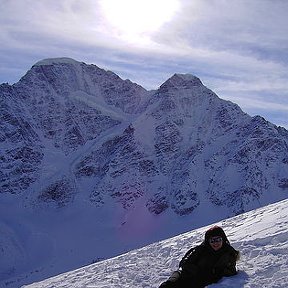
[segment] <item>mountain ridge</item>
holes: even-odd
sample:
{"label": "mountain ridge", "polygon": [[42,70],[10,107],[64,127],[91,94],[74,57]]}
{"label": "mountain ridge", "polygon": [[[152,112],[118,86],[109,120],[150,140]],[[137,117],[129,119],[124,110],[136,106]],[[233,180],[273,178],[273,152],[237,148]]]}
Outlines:
{"label": "mountain ridge", "polygon": [[[147,91],[137,84],[122,79],[112,72],[67,58],[39,60],[16,85],[1,84],[0,89],[1,114],[0,147],[0,227],[4,227],[7,250],[0,251],[2,259],[8,259],[10,251],[14,249],[13,260],[8,266],[6,278],[46,266],[48,262],[53,268],[49,273],[56,273],[82,265],[96,258],[106,258],[143,245],[210,223],[287,198],[288,184],[288,131],[269,122],[260,116],[252,117],[242,111],[238,105],[221,99],[195,76],[186,74],[174,74],[156,90]],[[30,234],[32,243],[40,245],[42,240],[50,250],[50,255],[38,259],[35,252],[23,239],[23,235]],[[110,248],[101,249],[102,234],[109,238]],[[10,223],[11,234],[7,232],[6,223]],[[95,255],[91,255],[91,249],[96,246]],[[28,259],[37,259],[30,265]],[[19,245],[14,248],[15,240]]]}

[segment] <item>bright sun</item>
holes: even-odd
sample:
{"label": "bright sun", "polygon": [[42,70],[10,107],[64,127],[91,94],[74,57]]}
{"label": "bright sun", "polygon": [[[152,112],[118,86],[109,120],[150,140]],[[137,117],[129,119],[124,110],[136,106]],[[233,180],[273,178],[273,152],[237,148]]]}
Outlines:
{"label": "bright sun", "polygon": [[153,32],[157,31],[163,24],[171,19],[177,10],[179,5],[178,0],[100,0],[101,9],[107,22],[119,33],[126,38],[146,36]]}

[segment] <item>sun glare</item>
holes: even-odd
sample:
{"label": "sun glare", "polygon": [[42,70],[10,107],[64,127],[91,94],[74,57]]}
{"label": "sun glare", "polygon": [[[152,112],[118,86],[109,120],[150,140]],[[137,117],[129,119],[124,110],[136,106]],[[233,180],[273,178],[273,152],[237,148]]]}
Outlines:
{"label": "sun glare", "polygon": [[148,36],[153,32],[157,31],[164,23],[172,19],[173,16],[177,10],[179,5],[178,0],[101,0],[100,5],[103,15],[108,24],[112,26],[121,36],[128,37],[133,37]]}

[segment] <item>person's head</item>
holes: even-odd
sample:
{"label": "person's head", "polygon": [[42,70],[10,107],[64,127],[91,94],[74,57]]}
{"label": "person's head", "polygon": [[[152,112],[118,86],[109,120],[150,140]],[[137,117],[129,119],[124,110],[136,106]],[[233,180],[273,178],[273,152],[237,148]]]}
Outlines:
{"label": "person's head", "polygon": [[223,246],[224,245],[229,244],[229,242],[227,238],[225,233],[222,228],[218,226],[215,226],[211,228],[205,233],[205,244],[210,246],[214,251],[216,251],[220,250]]}

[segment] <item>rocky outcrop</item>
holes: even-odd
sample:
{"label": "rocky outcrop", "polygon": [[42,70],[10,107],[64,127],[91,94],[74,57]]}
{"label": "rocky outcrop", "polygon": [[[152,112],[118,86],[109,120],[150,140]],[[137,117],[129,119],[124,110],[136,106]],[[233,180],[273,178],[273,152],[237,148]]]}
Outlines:
{"label": "rocky outcrop", "polygon": [[[1,193],[24,193],[40,179],[41,169],[53,164],[47,162],[49,150],[52,146],[54,153],[60,153],[67,163],[66,169],[59,168],[60,176],[47,175],[45,179],[41,178],[41,191],[38,196],[38,201],[53,201],[61,206],[74,200],[74,193],[81,193],[77,187],[77,181],[91,183],[86,187],[88,200],[97,205],[104,205],[109,197],[113,199],[128,211],[139,198],[145,197],[147,210],[157,215],[170,208],[178,215],[189,214],[201,205],[201,199],[206,196],[213,205],[225,206],[232,214],[243,213],[252,203],[257,206],[260,198],[279,199],[285,197],[287,188],[287,131],[268,122],[260,116],[252,117],[242,112],[236,104],[222,100],[214,93],[203,85],[200,79],[188,74],[175,74],[152,93],[127,80],[123,80],[115,74],[97,67],[65,58],[44,60],[35,64],[21,80],[12,86],[5,84],[1,85],[1,181]],[[64,190],[74,190],[67,194]],[[66,185],[66,189],[59,188]]]}

